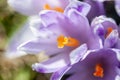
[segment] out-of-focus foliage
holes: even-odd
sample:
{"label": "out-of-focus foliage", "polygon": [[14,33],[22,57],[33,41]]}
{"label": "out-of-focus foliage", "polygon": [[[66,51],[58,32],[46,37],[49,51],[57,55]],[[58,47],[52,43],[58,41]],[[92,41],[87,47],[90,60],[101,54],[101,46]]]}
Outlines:
{"label": "out-of-focus foliage", "polygon": [[[38,55],[37,57],[32,55],[23,56],[19,58],[15,59],[9,59],[3,56],[2,54],[4,53],[6,44],[7,44],[7,41],[11,39],[9,38],[13,35],[11,34],[15,34],[16,31],[19,30],[20,27],[22,27],[22,25],[26,22],[27,18],[27,16],[22,15],[16,12],[11,8],[8,6],[7,1],[8,0],[0,0],[0,80],[48,80],[46,76],[47,75],[41,74],[36,72],[31,69],[31,64],[35,63],[37,61]],[[40,60],[42,59],[43,61],[43,57],[41,57]]]}
{"label": "out-of-focus foliage", "polygon": [[0,0],[0,29],[1,27],[5,28],[6,35],[9,37],[10,37],[12,33],[22,25],[22,24],[26,19],[26,17],[12,10],[8,5],[6,1],[7,0]]}
{"label": "out-of-focus foliage", "polygon": [[15,59],[7,59],[2,56],[0,56],[0,80],[40,80],[38,79],[43,80],[48,80],[48,77],[47,79],[46,75],[38,73],[32,70],[30,65],[34,63],[35,61],[36,63],[36,57],[32,55],[29,55]]}

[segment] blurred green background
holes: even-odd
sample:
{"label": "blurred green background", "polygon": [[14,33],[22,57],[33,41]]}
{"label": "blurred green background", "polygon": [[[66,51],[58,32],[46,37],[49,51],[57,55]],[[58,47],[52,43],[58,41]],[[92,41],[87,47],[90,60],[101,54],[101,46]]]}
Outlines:
{"label": "blurred green background", "polygon": [[[5,57],[3,57],[4,51],[5,51],[5,47],[13,34],[15,34],[16,31],[19,30],[20,27],[22,27],[22,25],[26,22],[27,18],[27,17],[20,14],[11,9],[8,5],[6,1],[8,0],[0,0],[0,80],[48,80],[49,74],[48,75],[42,74],[36,72],[31,69],[31,64],[36,63],[34,62],[38,61],[38,55],[37,57],[34,55],[28,55],[20,57],[16,59],[9,59]],[[46,57],[44,59],[43,55],[39,55],[39,61],[41,61],[45,59]]]}

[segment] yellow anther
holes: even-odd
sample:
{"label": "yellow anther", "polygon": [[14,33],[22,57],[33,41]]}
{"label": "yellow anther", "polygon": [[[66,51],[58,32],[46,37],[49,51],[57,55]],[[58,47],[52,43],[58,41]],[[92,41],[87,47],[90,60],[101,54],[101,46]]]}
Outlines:
{"label": "yellow anther", "polygon": [[51,8],[49,4],[45,4],[43,8],[46,10],[51,10]]}
{"label": "yellow anther", "polygon": [[64,44],[58,44],[58,48],[63,48],[64,46]]}
{"label": "yellow anther", "polygon": [[43,9],[48,10],[53,10],[63,13],[64,11],[61,7],[57,7],[51,8],[52,7],[48,4],[45,4],[43,8]]}
{"label": "yellow anther", "polygon": [[53,10],[63,13],[65,11],[63,9],[59,7],[55,7]]}
{"label": "yellow anther", "polygon": [[106,32],[105,38],[112,32],[113,28],[112,27],[108,27],[107,30],[107,34]]}
{"label": "yellow anther", "polygon": [[65,37],[62,35],[60,35],[57,39],[58,44],[58,48],[63,48],[64,46],[75,47],[79,45],[79,41],[77,39],[69,37]]}
{"label": "yellow anther", "polygon": [[68,37],[69,42],[65,45],[71,47],[75,47],[79,45],[79,41],[78,40],[74,38]]}
{"label": "yellow anther", "polygon": [[95,72],[92,74],[96,77],[101,77],[101,78],[105,75],[103,73],[104,71],[101,65],[100,64],[96,64],[95,68]]}
{"label": "yellow anther", "polygon": [[68,42],[68,38],[66,37],[64,37],[64,41],[63,44],[67,44]]}

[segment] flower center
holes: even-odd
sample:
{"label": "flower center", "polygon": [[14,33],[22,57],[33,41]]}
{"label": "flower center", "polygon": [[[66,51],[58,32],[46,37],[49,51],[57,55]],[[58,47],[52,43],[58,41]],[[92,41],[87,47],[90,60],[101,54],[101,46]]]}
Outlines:
{"label": "flower center", "polygon": [[92,74],[96,77],[101,77],[101,79],[104,75],[103,71],[104,73],[104,71],[101,65],[100,64],[96,64],[95,68],[95,72]]}
{"label": "flower center", "polygon": [[113,28],[109,27],[107,29],[107,34],[106,32],[105,38],[109,36],[108,35],[112,32]]}
{"label": "flower center", "polygon": [[79,45],[80,44],[78,40],[74,38],[70,37],[66,37],[62,35],[60,35],[57,39],[58,44],[58,48],[64,48],[64,46],[75,47]]}
{"label": "flower center", "polygon": [[57,7],[51,8],[52,7],[48,4],[45,4],[44,7],[45,10],[53,10],[63,13],[64,11],[61,7]]}

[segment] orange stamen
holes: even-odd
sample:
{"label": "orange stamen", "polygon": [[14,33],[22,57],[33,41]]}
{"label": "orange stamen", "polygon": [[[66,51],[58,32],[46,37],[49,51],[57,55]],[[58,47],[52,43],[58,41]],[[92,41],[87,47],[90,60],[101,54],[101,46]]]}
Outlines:
{"label": "orange stamen", "polygon": [[53,10],[63,13],[65,11],[63,9],[59,7],[55,7]]}
{"label": "orange stamen", "polygon": [[104,71],[100,64],[96,64],[95,68],[95,72],[92,74],[96,77],[101,77],[102,78],[104,76],[103,71]]}
{"label": "orange stamen", "polygon": [[106,37],[112,32],[113,28],[109,27],[107,28],[107,32],[105,36]]}
{"label": "orange stamen", "polygon": [[68,37],[69,42],[66,44],[66,46],[75,47],[79,45],[79,41],[74,38]]}
{"label": "orange stamen", "polygon": [[48,4],[45,4],[43,8],[43,9],[48,10],[53,10],[63,13],[64,11],[61,7],[57,7],[51,8],[52,7]]}
{"label": "orange stamen", "polygon": [[77,39],[69,37],[65,37],[62,35],[60,35],[57,39],[58,44],[58,48],[63,48],[64,46],[75,47],[79,45],[79,41]]}
{"label": "orange stamen", "polygon": [[46,10],[51,10],[51,8],[49,4],[45,4],[43,8]]}

